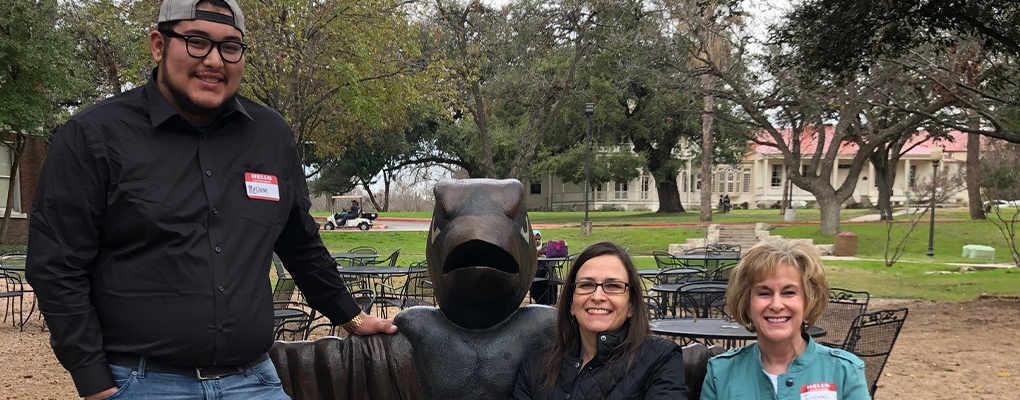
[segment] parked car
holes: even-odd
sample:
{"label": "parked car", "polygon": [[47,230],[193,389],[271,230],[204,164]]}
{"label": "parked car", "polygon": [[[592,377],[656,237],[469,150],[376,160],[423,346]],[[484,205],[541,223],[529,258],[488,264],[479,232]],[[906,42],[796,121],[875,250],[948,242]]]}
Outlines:
{"label": "parked car", "polygon": [[998,208],[1005,207],[1020,207],[1020,200],[992,200],[984,202],[984,205],[987,210],[994,206]]}

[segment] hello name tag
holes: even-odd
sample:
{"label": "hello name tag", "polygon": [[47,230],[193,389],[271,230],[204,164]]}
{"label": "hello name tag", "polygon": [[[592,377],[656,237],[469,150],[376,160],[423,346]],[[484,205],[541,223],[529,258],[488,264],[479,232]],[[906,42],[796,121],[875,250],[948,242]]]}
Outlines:
{"label": "hello name tag", "polygon": [[823,382],[821,383],[814,383],[807,385],[801,386],[801,400],[838,400],[836,391],[837,387],[834,383]]}
{"label": "hello name tag", "polygon": [[245,175],[245,186],[248,197],[254,199],[274,201],[278,202],[280,199],[278,181],[276,176],[272,175],[247,172]]}

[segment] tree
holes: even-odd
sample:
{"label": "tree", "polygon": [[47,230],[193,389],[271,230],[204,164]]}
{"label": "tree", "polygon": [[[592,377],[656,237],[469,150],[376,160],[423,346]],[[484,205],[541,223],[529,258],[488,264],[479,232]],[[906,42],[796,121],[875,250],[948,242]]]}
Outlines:
{"label": "tree", "polygon": [[61,107],[75,103],[84,85],[77,76],[81,73],[73,62],[74,48],[67,35],[57,23],[57,1],[14,0],[0,15],[0,65],[5,66],[0,72],[0,131],[10,140],[3,143],[13,155],[10,169],[0,243],[5,243],[10,224],[19,167],[26,144],[32,137],[47,139],[66,116]]}
{"label": "tree", "polygon": [[433,22],[441,34],[446,59],[453,73],[458,95],[452,107],[456,118],[471,126],[455,125],[464,144],[472,150],[468,158],[462,159],[472,176],[520,178],[528,173],[543,137],[547,134],[571,99],[575,88],[575,73],[590,48],[589,33],[601,18],[598,8],[584,1],[566,0],[549,3],[526,0],[512,3],[498,10],[489,8],[476,1],[465,4],[442,0],[436,0]]}
{"label": "tree", "polygon": [[110,96],[120,93],[128,88],[141,86],[147,81],[154,66],[149,48],[148,33],[154,28],[159,2],[155,0],[135,1],[100,0],[81,0],[61,3],[62,26],[76,42],[79,51],[77,59],[87,72],[87,77],[93,84],[88,97],[78,107],[84,107]]}
{"label": "tree", "polygon": [[249,3],[246,12],[246,40],[256,44],[245,53],[248,64],[243,92],[280,112],[293,128],[296,141],[313,152],[303,152],[302,160],[325,159],[342,155],[348,144],[377,129],[399,129],[406,124],[405,111],[411,104],[432,103],[444,91],[435,83],[443,81],[441,70],[428,53],[426,30],[410,16],[411,11],[402,2],[333,0],[310,1],[302,0],[264,0]]}
{"label": "tree", "polygon": [[1020,198],[1020,145],[998,141],[990,141],[982,156],[982,174],[981,186],[985,198],[990,201],[999,200],[1013,200],[1012,204],[1001,205],[990,203],[989,211],[995,217],[988,219],[1000,230],[1014,264],[1020,269],[1020,247],[1018,247],[1018,228],[1020,228]]}
{"label": "tree", "polygon": [[[402,172],[409,167],[433,165],[430,161],[414,157],[422,152],[417,149],[424,146],[434,137],[439,121],[417,111],[408,116],[410,124],[403,129],[377,129],[368,136],[355,138],[347,146],[347,151],[341,156],[323,160],[314,160],[315,164],[323,166],[316,177],[310,184],[310,192],[323,195],[333,195],[348,192],[359,187],[365,192],[377,211],[389,211],[391,186]],[[372,187],[382,179],[383,189],[382,193],[377,193]]]}
{"label": "tree", "polygon": [[[892,244],[893,230],[895,225],[891,218],[885,219],[885,236],[884,259],[886,266],[890,267],[896,263],[906,250],[906,242],[924,216],[933,211],[930,204],[943,204],[952,198],[955,194],[964,189],[965,184],[964,171],[943,168],[942,172],[935,179],[925,178],[919,180],[914,186],[909,189],[913,194],[911,198],[917,199],[916,206],[908,215],[907,230],[895,245]],[[934,202],[931,200],[934,195]]]}

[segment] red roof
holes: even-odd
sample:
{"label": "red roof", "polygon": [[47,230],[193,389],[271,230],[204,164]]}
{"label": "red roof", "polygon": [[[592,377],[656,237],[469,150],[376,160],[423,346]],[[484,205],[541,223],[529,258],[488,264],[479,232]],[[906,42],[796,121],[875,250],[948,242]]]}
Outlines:
{"label": "red roof", "polygon": [[[916,135],[904,148],[909,148],[915,144],[918,145],[908,150],[907,155],[929,155],[933,147],[937,146],[942,148],[944,152],[966,152],[967,133],[954,130],[949,132],[946,139],[929,140],[921,142],[927,136],[926,131],[920,130],[921,134]],[[801,147],[801,154],[810,155],[816,150],[818,144],[814,129],[808,128],[802,132]],[[752,143],[752,149],[761,154],[782,154],[778,148]],[[843,143],[838,151],[840,155],[849,155],[856,154],[860,148],[854,143]],[[780,133],[784,136],[784,140],[788,145],[792,142],[793,129],[781,129]],[[773,142],[772,137],[762,130],[759,137],[764,141]],[[836,128],[832,125],[826,125],[826,132],[828,138]],[[827,140],[822,146],[823,151],[827,151],[831,142]]]}

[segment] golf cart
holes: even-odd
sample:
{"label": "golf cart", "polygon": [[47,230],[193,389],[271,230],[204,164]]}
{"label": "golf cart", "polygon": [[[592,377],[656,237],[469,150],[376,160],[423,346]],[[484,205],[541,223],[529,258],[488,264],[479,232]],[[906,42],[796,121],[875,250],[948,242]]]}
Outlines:
{"label": "golf cart", "polygon": [[362,196],[332,196],[330,200],[330,214],[323,226],[323,229],[328,231],[340,228],[352,228],[356,227],[363,231],[369,230],[373,225],[373,220],[377,218],[378,214],[374,213],[364,212],[363,209],[359,211],[358,215],[348,218],[345,224],[341,225],[342,219],[340,213],[347,211],[342,207],[346,204],[349,204],[352,200],[357,201],[362,208],[364,204]]}

